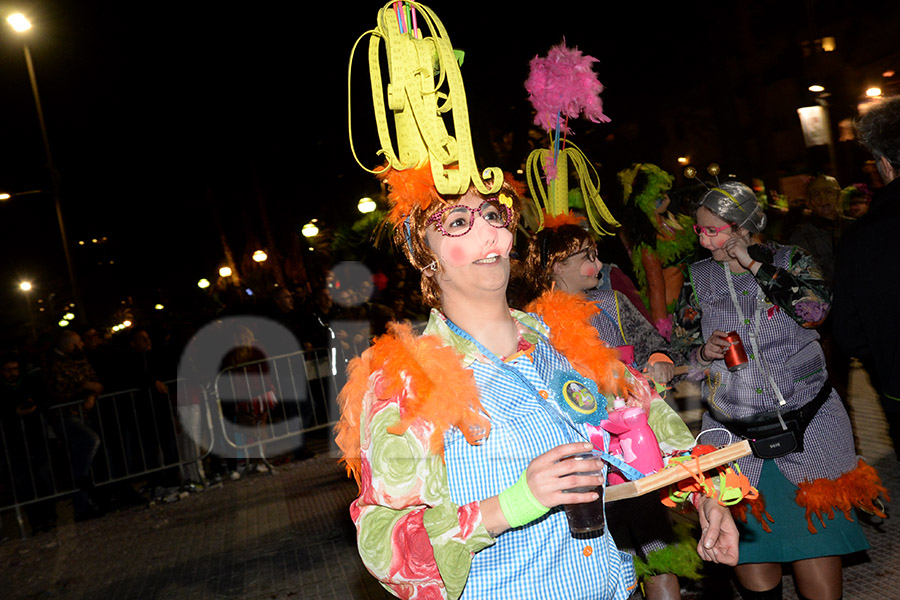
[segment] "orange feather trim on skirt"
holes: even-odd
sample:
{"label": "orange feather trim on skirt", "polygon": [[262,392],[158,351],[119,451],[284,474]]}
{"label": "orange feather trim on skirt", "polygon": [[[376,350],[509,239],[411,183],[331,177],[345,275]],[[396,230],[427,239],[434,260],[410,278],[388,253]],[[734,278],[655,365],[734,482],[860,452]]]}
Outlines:
{"label": "orange feather trim on skirt", "polygon": [[796,493],[797,504],[805,508],[809,532],[817,533],[812,517],[813,513],[818,518],[822,526],[826,527],[823,515],[827,515],[829,519],[834,519],[835,509],[844,513],[845,518],[852,521],[850,513],[853,508],[874,514],[882,518],[886,517],[883,511],[874,504],[880,493],[888,502],[890,498],[875,469],[860,459],[857,468],[842,475],[834,480],[822,478],[811,482],[801,482]]}
{"label": "orange feather trim on skirt", "polygon": [[595,381],[601,393],[607,394],[611,393],[626,398],[632,390],[631,377],[624,364],[619,359],[618,349],[611,348],[601,341],[596,329],[591,325],[591,317],[601,310],[593,303],[567,293],[556,291],[548,291],[528,305],[525,310],[539,314],[550,329],[550,341],[552,346],[566,357],[580,374]]}
{"label": "orange feather trim on skirt", "polygon": [[761,525],[762,529],[766,532],[771,533],[771,528],[768,524],[776,522],[768,512],[765,507],[766,503],[762,492],[759,492],[757,497],[752,500],[745,499],[738,503],[730,507],[733,517],[747,524],[747,510],[749,506],[751,513]]}
{"label": "orange feather trim on skirt", "polygon": [[[390,323],[388,333],[375,340],[374,344],[359,357],[351,360],[348,368],[349,380],[338,396],[341,418],[336,427],[336,442],[343,452],[342,460],[359,485],[361,463],[360,459],[361,415],[366,394],[376,394],[375,402],[398,398],[401,421],[387,430],[390,434],[402,435],[418,418],[426,421],[434,428],[429,440],[431,452],[443,456],[443,433],[452,426],[458,428],[470,444],[478,444],[486,438],[490,430],[490,421],[480,403],[478,390],[472,372],[461,367],[462,356],[435,336],[416,336],[408,324]],[[379,373],[378,386],[372,386],[371,375]]]}

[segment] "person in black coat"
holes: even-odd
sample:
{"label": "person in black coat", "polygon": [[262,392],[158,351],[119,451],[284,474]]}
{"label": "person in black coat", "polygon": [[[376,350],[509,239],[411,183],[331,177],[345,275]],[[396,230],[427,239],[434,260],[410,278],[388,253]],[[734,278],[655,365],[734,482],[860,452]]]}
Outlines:
{"label": "person in black coat", "polygon": [[864,115],[857,124],[858,138],[873,153],[879,173],[886,186],[875,193],[868,213],[846,231],[838,250],[833,301],[834,335],[839,346],[847,355],[859,358],[866,367],[880,396],[896,451],[900,458],[900,312],[897,299],[900,294],[900,201],[900,97],[883,102]]}

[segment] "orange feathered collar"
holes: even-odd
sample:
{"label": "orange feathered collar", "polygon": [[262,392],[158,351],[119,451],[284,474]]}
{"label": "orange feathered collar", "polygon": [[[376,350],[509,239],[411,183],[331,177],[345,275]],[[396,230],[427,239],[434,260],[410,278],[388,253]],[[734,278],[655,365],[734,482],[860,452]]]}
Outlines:
{"label": "orange feathered collar", "polygon": [[613,393],[624,398],[633,390],[626,377],[627,368],[619,359],[618,349],[611,348],[601,341],[598,333],[591,323],[592,317],[602,311],[595,304],[576,296],[561,291],[548,291],[526,306],[525,310],[539,315],[550,328],[550,341],[552,346],[567,358],[578,372],[596,382],[601,393]]}
{"label": "orange feathered collar", "polygon": [[[400,396],[401,422],[389,428],[389,433],[400,435],[417,419],[424,419],[434,427],[429,441],[431,452],[443,455],[443,432],[452,426],[457,427],[471,444],[476,444],[489,433],[490,421],[482,409],[473,373],[461,367],[459,354],[436,336],[416,336],[408,324],[391,323],[388,333],[376,339],[372,346],[348,365],[348,381],[338,396],[341,418],[336,427],[336,442],[343,452],[342,459],[349,473],[360,483],[360,469],[361,415],[365,406]],[[377,385],[370,385],[370,378],[378,373]]]}
{"label": "orange feathered collar", "polygon": [[[490,420],[482,408],[473,373],[461,366],[462,356],[436,336],[415,336],[408,325],[392,324],[388,333],[378,338],[361,356],[350,361],[348,381],[338,396],[342,416],[336,427],[336,440],[343,453],[341,460],[359,484],[360,470],[361,415],[369,393],[375,395],[367,404],[400,396],[401,422],[390,428],[389,432],[400,435],[417,419],[424,419],[434,427],[429,442],[432,453],[443,455],[443,433],[452,426],[457,427],[471,444],[481,443],[490,433]],[[581,374],[594,380],[602,392],[626,396],[630,390],[625,367],[619,360],[617,351],[606,346],[591,323],[591,317],[600,310],[591,303],[563,292],[548,292],[527,307],[526,311],[538,313],[550,329],[550,343],[563,354]],[[371,377],[378,373],[378,385],[371,385]]]}

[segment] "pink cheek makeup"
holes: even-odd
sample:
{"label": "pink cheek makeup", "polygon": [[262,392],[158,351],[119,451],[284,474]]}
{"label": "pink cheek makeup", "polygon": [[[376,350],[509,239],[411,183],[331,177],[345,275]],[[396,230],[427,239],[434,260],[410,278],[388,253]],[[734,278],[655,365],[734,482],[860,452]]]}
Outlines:
{"label": "pink cheek makeup", "polygon": [[700,242],[701,246],[711,251],[719,249],[724,245],[728,238],[720,234],[715,237],[701,236]]}
{"label": "pink cheek makeup", "polygon": [[[443,262],[452,267],[461,267],[485,257],[487,253],[483,251],[483,247],[476,251],[474,246],[478,246],[477,241],[470,241],[465,239],[473,233],[471,232],[465,236],[458,238],[445,238],[442,243],[441,254]],[[512,235],[507,229],[502,229],[498,231],[498,237],[495,251],[504,258],[508,258],[514,241]]]}
{"label": "pink cheek makeup", "polygon": [[445,261],[450,266],[459,267],[469,262],[466,250],[458,245],[454,245],[446,250],[445,254]]}
{"label": "pink cheek makeup", "polygon": [[721,234],[715,238],[711,240],[711,244],[714,249],[721,249],[725,244],[728,240],[728,237]]}

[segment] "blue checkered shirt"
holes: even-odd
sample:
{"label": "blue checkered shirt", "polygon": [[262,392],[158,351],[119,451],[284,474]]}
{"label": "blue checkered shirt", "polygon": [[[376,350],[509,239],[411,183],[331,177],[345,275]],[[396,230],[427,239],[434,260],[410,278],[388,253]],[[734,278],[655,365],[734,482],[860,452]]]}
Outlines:
{"label": "blue checkered shirt", "polygon": [[[519,324],[540,331],[534,351],[506,363],[520,373],[534,388],[526,385],[517,377],[482,359],[474,352],[467,353],[463,365],[473,371],[483,408],[491,419],[491,433],[482,445],[470,445],[457,429],[445,432],[445,455],[452,501],[460,505],[494,496],[514,484],[533,458],[561,444],[588,440],[588,434],[583,425],[574,425],[584,438],[564,422],[557,411],[535,392],[547,389],[556,370],[572,370],[570,362],[548,343],[546,326],[531,315],[512,311]],[[493,545],[475,553],[467,582],[461,598],[465,600],[506,598],[575,600],[628,599],[637,585],[631,556],[619,551],[609,533],[588,539],[576,539],[570,534],[565,513],[561,508],[555,508],[542,518],[527,525],[507,531]],[[427,333],[437,334],[449,343],[460,341],[441,320],[440,315],[434,312]]]}

